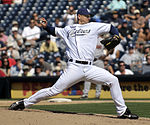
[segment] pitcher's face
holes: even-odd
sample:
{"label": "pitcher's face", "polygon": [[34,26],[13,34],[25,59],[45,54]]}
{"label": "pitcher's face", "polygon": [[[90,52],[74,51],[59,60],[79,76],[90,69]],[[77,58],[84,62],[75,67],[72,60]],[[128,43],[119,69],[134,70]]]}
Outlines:
{"label": "pitcher's face", "polygon": [[90,19],[90,15],[81,15],[79,14],[78,16],[79,24],[84,24],[89,23]]}

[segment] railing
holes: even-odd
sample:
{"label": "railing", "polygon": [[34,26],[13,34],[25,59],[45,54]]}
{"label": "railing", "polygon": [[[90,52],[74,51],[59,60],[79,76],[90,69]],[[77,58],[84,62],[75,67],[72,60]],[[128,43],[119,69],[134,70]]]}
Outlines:
{"label": "railing", "polygon": [[[52,86],[57,80],[60,77],[2,77],[4,78],[0,78],[0,98],[11,98],[11,90],[14,89],[15,89],[14,82],[16,85],[16,86],[23,83],[25,85],[29,83],[31,84],[29,85],[33,84],[33,86],[31,86],[37,88],[36,90],[40,89],[39,88],[39,87],[35,86],[37,85],[39,86],[39,82],[41,86],[40,88],[44,87],[46,87],[45,84],[45,83],[48,83],[48,86]],[[120,76],[117,76],[119,80],[120,84],[127,82],[127,83],[131,83],[131,84],[133,83],[139,85],[140,87],[146,83],[147,84],[149,84],[150,82],[150,75],[124,75]],[[150,89],[148,86],[148,90],[145,91],[150,91]],[[80,82],[81,85],[84,82]],[[108,89],[104,87],[103,89]],[[124,91],[123,89],[122,87],[122,91]],[[44,84],[42,84],[43,82]],[[17,87],[16,89],[18,89]]]}

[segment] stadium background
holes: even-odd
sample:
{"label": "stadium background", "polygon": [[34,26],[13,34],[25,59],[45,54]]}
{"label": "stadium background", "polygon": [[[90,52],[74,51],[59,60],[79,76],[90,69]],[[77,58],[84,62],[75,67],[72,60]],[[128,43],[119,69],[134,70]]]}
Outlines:
{"label": "stadium background", "polygon": [[[27,2],[23,4],[0,4],[0,27],[4,27],[6,36],[11,33],[12,24],[13,20],[17,20],[19,24],[19,28],[23,29],[25,26],[29,25],[29,21],[33,12],[36,12],[40,17],[44,17],[48,19],[49,23],[55,22],[55,18],[60,17],[65,13],[69,5],[74,5],[76,10],[81,7],[86,7],[90,9],[93,14],[97,14],[105,19],[111,12],[105,10],[105,7],[112,1],[110,0],[75,0],[69,3],[68,0],[27,0]],[[5,100],[0,100],[0,122],[4,125],[25,125],[29,124],[36,125],[47,125],[48,123],[52,125],[58,125],[56,124],[63,125],[97,125],[101,124],[106,125],[121,125],[119,124],[126,125],[139,125],[137,124],[144,125],[149,125],[150,118],[140,118],[140,120],[118,120],[115,116],[103,115],[99,114],[98,116],[95,116],[83,114],[78,115],[67,113],[69,114],[46,112],[48,111],[41,111],[37,110],[27,109],[23,112],[17,111],[8,111],[7,109],[10,104],[15,101]],[[48,85],[50,78],[28,78],[18,77],[20,78],[14,77],[5,77],[0,79],[0,98],[6,98],[4,99],[13,98],[18,98],[27,97],[36,92],[40,88]],[[139,97],[140,99],[145,98],[150,99],[150,86],[149,88],[150,83],[149,76],[136,75],[134,76],[123,76],[123,79],[119,78],[121,82],[124,97],[137,98]],[[75,91],[69,91],[75,89],[71,88],[68,92],[66,89],[64,92],[67,96],[65,97],[69,98],[72,93],[72,97],[79,98],[81,93],[81,89],[79,92]],[[135,1],[137,0],[126,0],[128,7],[127,12],[129,7],[135,4],[138,6],[142,0]],[[110,98],[109,91],[107,92],[103,91],[102,98]],[[90,92],[90,98],[93,98],[95,93],[95,87],[92,86],[92,90]],[[42,102],[38,105],[50,105],[50,103],[46,102]],[[133,105],[135,111],[139,112],[140,108]],[[50,81],[56,81],[57,77],[53,77]],[[80,83],[76,86],[80,85],[82,90],[84,84]],[[64,97],[61,93],[58,97]],[[149,112],[148,106],[145,112]],[[142,99],[140,103],[144,102]],[[37,81],[43,81],[38,83]],[[135,86],[133,85],[137,85],[137,89]],[[136,101],[133,99],[133,103]],[[93,103],[92,101],[87,103]],[[43,38],[41,37],[40,42]],[[26,89],[21,89],[24,87]],[[44,36],[42,33],[41,36]],[[134,89],[131,91],[129,90]],[[136,90],[139,89],[139,91]],[[100,103],[102,102],[97,102]],[[99,107],[102,108],[104,107]]]}
{"label": "stadium background", "polygon": [[[107,17],[111,15],[112,11],[108,10],[106,10],[106,8],[111,1],[111,0],[106,1],[96,0],[45,0],[27,0],[27,2],[22,4],[0,4],[0,27],[3,27],[5,30],[5,34],[7,35],[11,34],[12,23],[15,19],[19,24],[19,29],[23,30],[23,28],[29,25],[29,22],[32,17],[33,13],[37,13],[39,17],[43,17],[47,19],[50,25],[55,22],[55,19],[59,17],[62,22],[63,20],[61,16],[65,14],[67,10],[70,5],[73,5],[75,10],[79,8],[84,7],[89,8],[89,9],[93,16],[96,15],[97,17],[101,17],[102,22],[108,22]],[[25,96],[14,96],[17,95],[21,95],[23,89],[22,84],[26,78],[20,78],[20,85],[19,83],[15,84],[17,82],[15,81],[12,82],[8,80],[8,87],[6,83],[7,79],[8,78],[4,79],[2,78],[1,80],[4,85],[1,85],[1,93],[6,93],[1,95],[2,98],[11,98],[9,97],[16,98],[22,98]],[[149,88],[150,90],[149,84],[149,80],[147,79],[140,83],[141,84],[148,86],[146,89],[138,94],[137,95],[138,92],[130,96],[129,94],[127,97],[125,92],[124,96],[127,98],[149,98]],[[131,0],[126,0],[127,7],[128,8],[122,12],[124,13],[128,13],[131,6],[134,5],[139,9],[142,1],[141,0],[137,1]],[[127,86],[130,84],[132,85],[137,84],[138,87],[138,82],[140,78],[135,81],[132,82],[132,78],[137,77],[136,75],[132,77],[126,77],[130,79],[131,79],[131,81],[127,83],[122,83]],[[93,86],[92,85],[92,90],[90,91],[89,96],[91,98],[95,97],[94,96],[95,91]],[[38,43],[42,42],[43,38],[44,38],[46,33],[45,32],[41,32],[41,36],[39,40],[37,41]],[[109,93],[104,91],[102,98],[110,98],[110,94]],[[69,95],[72,97],[79,98],[79,97],[82,93],[83,86],[81,86],[79,92],[76,97]],[[19,91],[14,91],[17,87],[22,91],[19,93],[14,93]],[[29,97],[30,95],[34,93],[34,92],[29,92],[31,93],[27,96],[24,97]],[[146,96],[142,96],[142,93],[145,94],[144,92],[147,92]],[[36,91],[42,88],[37,86]],[[66,97],[64,96],[60,95],[57,97]],[[32,91],[32,87],[31,87],[30,91]],[[71,92],[68,92],[68,96]],[[33,82],[29,83],[32,84],[32,83]],[[2,91],[6,90],[5,91],[5,92]],[[131,93],[131,91],[128,92]],[[120,81],[123,82],[125,81]],[[33,85],[28,85],[31,86]]]}

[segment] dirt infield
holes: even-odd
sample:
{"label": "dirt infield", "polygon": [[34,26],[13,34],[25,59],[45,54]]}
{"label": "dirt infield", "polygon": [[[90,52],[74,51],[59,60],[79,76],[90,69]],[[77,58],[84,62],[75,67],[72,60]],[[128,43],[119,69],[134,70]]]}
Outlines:
{"label": "dirt infield", "polygon": [[[119,119],[116,118],[116,116],[108,115],[97,114],[97,115],[76,114],[72,114],[54,113],[45,111],[29,109],[25,109],[24,111],[13,111],[7,110],[7,108],[2,106],[9,106],[13,101],[0,101],[0,125],[149,125],[150,123],[150,119],[148,118],[141,118],[138,120]],[[74,102],[69,102],[69,104],[71,103],[75,104],[80,103],[94,103],[113,102],[111,101],[72,101]],[[45,101],[41,101],[43,102],[38,103],[38,105],[42,105],[59,104],[67,104],[65,103],[52,103]],[[146,102],[150,102],[150,101],[146,101]],[[135,100],[134,101],[135,103]]]}

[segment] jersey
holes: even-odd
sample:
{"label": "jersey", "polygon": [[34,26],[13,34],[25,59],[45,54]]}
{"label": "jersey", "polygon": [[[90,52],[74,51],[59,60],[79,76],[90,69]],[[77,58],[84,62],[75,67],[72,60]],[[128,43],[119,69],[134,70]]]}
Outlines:
{"label": "jersey", "polygon": [[66,53],[68,57],[69,58],[77,60],[88,61],[93,61],[94,59],[94,55],[97,43],[98,35],[103,33],[111,31],[110,30],[111,24],[100,23],[94,22],[89,22],[91,23],[83,24],[75,24],[71,26],[67,26],[64,28],[55,28],[55,32],[56,36],[63,38],[66,43],[67,47]]}

